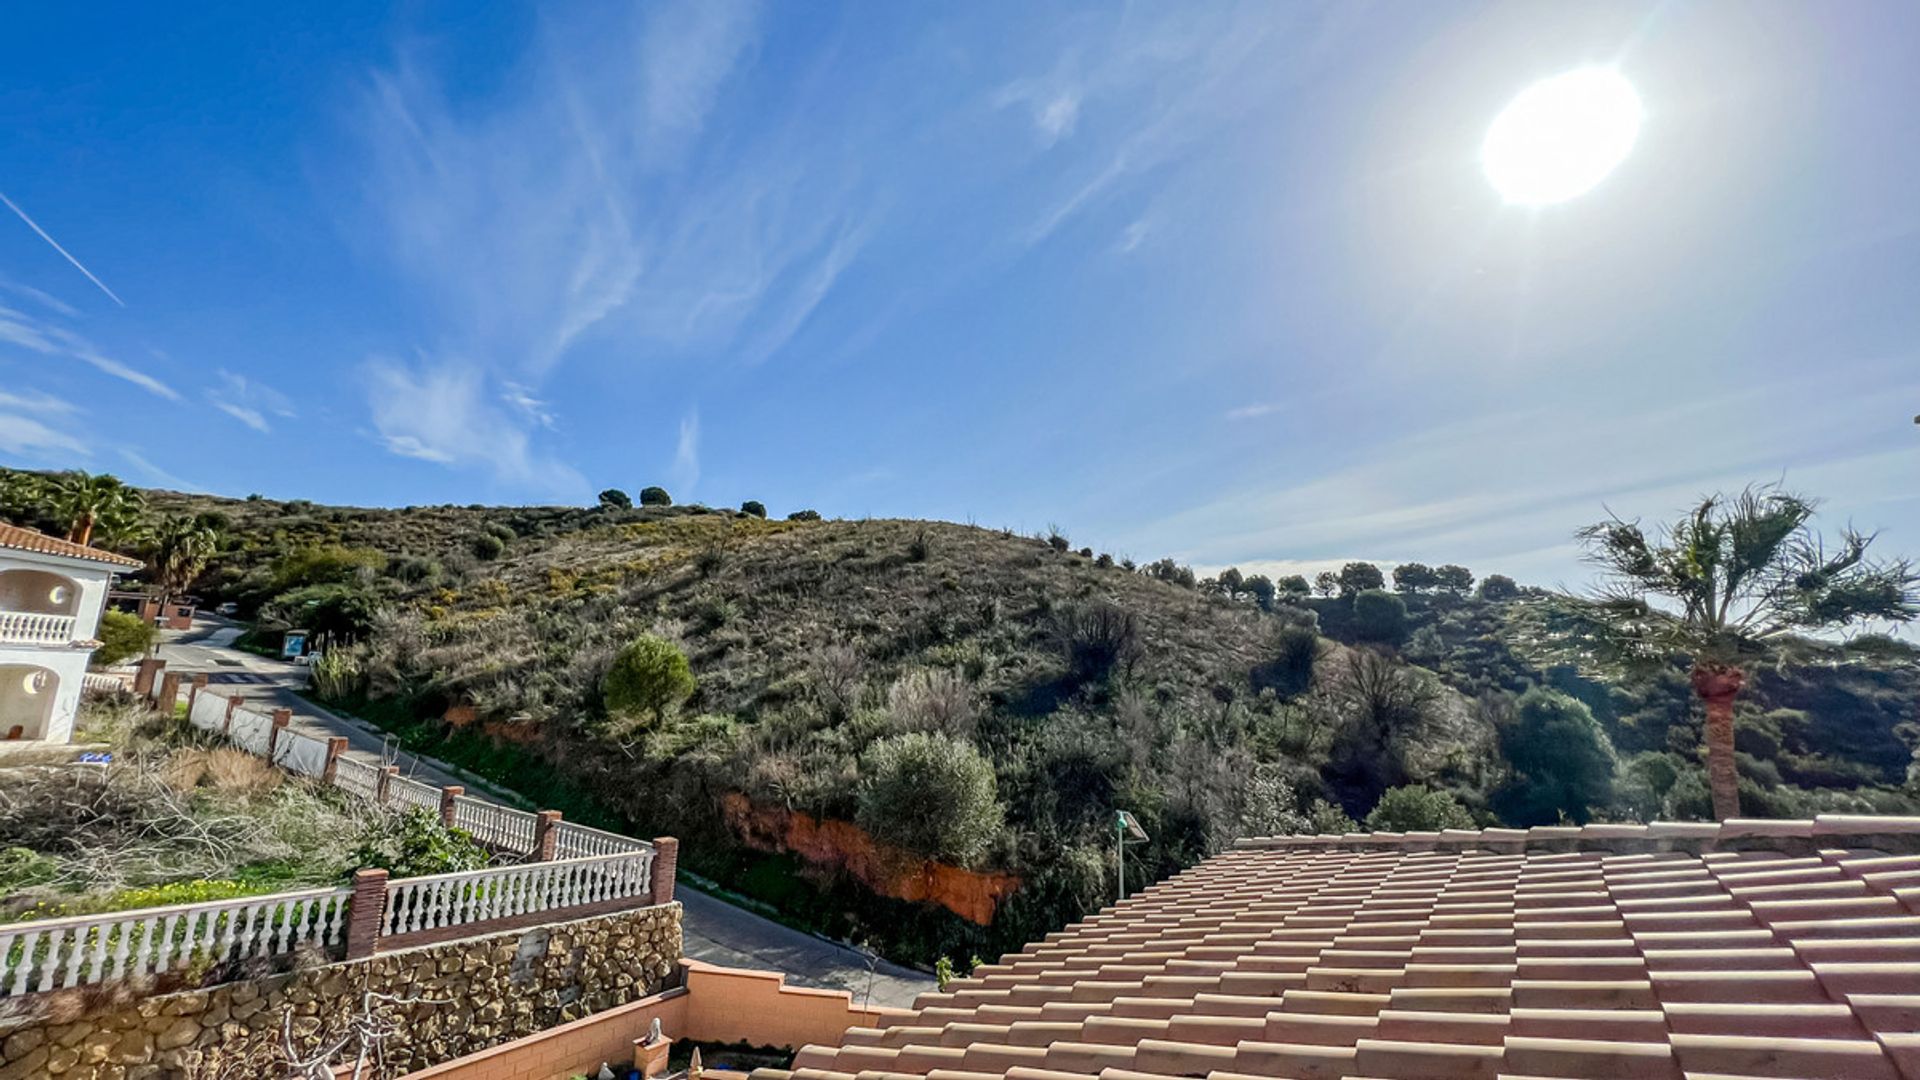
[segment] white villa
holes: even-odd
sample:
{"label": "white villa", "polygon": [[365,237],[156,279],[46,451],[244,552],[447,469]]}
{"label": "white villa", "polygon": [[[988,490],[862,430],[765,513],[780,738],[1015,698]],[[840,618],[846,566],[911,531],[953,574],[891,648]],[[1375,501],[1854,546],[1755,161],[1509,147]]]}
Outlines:
{"label": "white villa", "polygon": [[70,742],[89,656],[98,645],[95,638],[113,574],[141,566],[141,561],[0,522],[0,742],[23,740]]}

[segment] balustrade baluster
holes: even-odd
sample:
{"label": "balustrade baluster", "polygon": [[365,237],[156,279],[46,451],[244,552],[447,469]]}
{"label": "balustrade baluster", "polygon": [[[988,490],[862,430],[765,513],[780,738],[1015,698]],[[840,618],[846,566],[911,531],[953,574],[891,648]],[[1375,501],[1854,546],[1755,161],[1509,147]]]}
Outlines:
{"label": "balustrade baluster", "polygon": [[[14,995],[25,994],[34,962],[34,955],[41,935],[40,931],[29,931],[21,942],[21,959],[16,969],[12,989]],[[9,936],[8,941],[13,941]]]}
{"label": "balustrade baluster", "polygon": [[48,950],[40,969],[41,975],[37,989],[42,992],[52,989],[59,975],[60,961],[60,951],[62,944],[71,941],[71,931],[57,931],[48,935]]}
{"label": "balustrade baluster", "polygon": [[111,931],[115,936],[111,966],[111,977],[117,979],[127,972],[127,962],[132,947],[133,923],[129,919],[111,923]]}
{"label": "balustrade baluster", "polygon": [[78,984],[83,957],[87,949],[89,928],[81,927],[72,931],[73,938],[68,955],[66,974],[61,985],[66,988],[70,988]]}

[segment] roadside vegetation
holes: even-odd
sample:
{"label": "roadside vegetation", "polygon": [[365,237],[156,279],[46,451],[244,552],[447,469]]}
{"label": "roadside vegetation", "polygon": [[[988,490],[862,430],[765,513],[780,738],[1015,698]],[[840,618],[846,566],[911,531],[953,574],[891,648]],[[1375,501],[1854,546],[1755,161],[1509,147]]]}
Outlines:
{"label": "roadside vegetation", "polygon": [[[297,623],[333,646],[314,667],[315,696],[395,730],[407,746],[452,760],[584,822],[682,838],[688,868],[782,909],[790,919],[914,960],[996,954],[1097,908],[1113,894],[1112,810],[1135,812],[1153,839],[1127,854],[1136,887],[1250,834],[1708,817],[1712,812],[1700,705],[1685,642],[1624,652],[1602,635],[1606,603],[1552,593],[1454,564],[1349,565],[1314,577],[1196,572],[1168,558],[1144,564],[1076,545],[1056,529],[1040,536],[924,521],[827,521],[808,510],[771,518],[757,501],[736,510],[674,504],[665,491],[607,492],[592,507],[356,509],[146,493],[161,513],[221,516],[224,540],[193,586],[205,598],[235,601],[265,636]],[[1820,624],[1853,637],[1776,635],[1741,659],[1744,687],[1731,704],[1740,812],[1757,817],[1920,810],[1920,654],[1898,639],[1858,632],[1912,614],[1912,579],[1902,563],[1874,564],[1893,588],[1877,608]],[[849,876],[746,844],[722,809],[727,800],[856,825],[897,852],[1021,879],[984,929],[933,905],[885,900]],[[1780,545],[1787,554],[1820,546],[1803,516]]]}

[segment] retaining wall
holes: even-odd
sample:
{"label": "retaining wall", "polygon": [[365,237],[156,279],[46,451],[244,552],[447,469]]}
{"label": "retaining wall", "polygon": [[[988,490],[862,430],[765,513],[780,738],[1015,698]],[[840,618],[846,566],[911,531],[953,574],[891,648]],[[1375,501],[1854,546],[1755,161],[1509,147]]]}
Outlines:
{"label": "retaining wall", "polygon": [[57,1077],[61,1080],[191,1080],[196,1076],[272,1076],[284,1017],[292,1015],[296,1049],[305,1052],[332,1040],[359,1011],[366,991],[442,1001],[394,1007],[397,1032],[385,1045],[389,1062],[401,1069],[420,1069],[657,994],[677,980],[681,944],[680,907],[677,902],[516,932],[430,945],[201,990],[141,997],[139,986],[75,989],[1,1003],[18,1011],[0,1015],[0,1080]]}

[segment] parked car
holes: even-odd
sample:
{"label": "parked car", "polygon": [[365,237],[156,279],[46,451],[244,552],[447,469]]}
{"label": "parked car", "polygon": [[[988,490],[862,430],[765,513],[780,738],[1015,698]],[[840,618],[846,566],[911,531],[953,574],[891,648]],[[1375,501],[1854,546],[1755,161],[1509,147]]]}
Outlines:
{"label": "parked car", "polygon": [[224,617],[232,617],[237,615],[238,611],[238,606],[236,602],[229,601],[219,604],[215,609],[217,614]]}

